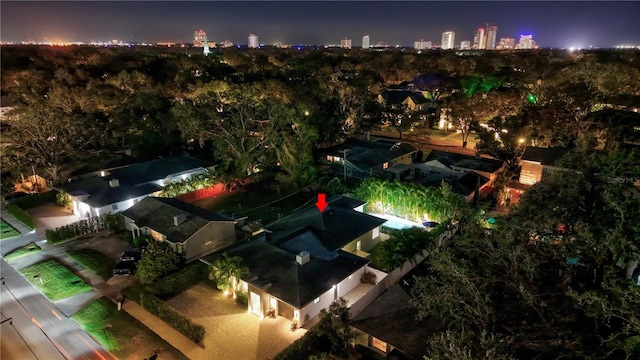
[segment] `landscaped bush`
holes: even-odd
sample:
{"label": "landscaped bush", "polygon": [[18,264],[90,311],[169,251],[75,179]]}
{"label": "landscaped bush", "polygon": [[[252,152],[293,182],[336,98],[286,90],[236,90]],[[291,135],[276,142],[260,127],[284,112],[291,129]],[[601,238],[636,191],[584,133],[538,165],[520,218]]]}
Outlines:
{"label": "landscaped bush", "polygon": [[5,210],[10,214],[13,215],[16,219],[22,223],[27,227],[31,229],[36,229],[36,223],[33,217],[21,208],[14,204],[15,203],[11,203],[6,206]]}
{"label": "landscaped bush", "polygon": [[140,294],[140,302],[143,307],[150,312],[158,317],[172,327],[196,343],[200,343],[204,338],[205,332],[205,328],[202,326],[194,323],[174,309],[152,294],[144,292]]}
{"label": "landscaped bush", "polygon": [[376,283],[377,276],[375,273],[367,271],[362,274],[360,281],[362,283],[375,285]]}
{"label": "landscaped bush", "polygon": [[183,269],[167,276],[147,287],[146,289],[161,299],[165,300],[182,292],[207,278],[207,269],[206,265],[200,262],[194,262]]}
{"label": "landscaped bush", "polygon": [[57,228],[54,231],[49,229],[45,231],[46,240],[52,243],[55,243],[73,238],[82,235],[94,233],[107,229],[114,231],[118,228],[118,219],[119,215],[115,214],[104,214],[98,217],[93,217],[81,220],[77,222]]}
{"label": "landscaped bush", "polygon": [[56,200],[57,191],[52,190],[46,192],[33,194],[16,199],[10,202],[13,204],[24,210],[38,206],[50,203],[54,203]]}
{"label": "landscaped bush", "polygon": [[237,291],[235,292],[236,300],[237,302],[241,304],[246,306],[248,303],[248,298],[247,293],[241,291]]}

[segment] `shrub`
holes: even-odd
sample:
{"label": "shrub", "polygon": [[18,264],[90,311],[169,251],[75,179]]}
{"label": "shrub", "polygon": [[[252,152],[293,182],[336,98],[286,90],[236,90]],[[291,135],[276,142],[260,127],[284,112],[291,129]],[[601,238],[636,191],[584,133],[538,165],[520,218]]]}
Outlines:
{"label": "shrub", "polygon": [[56,200],[57,191],[52,190],[46,192],[33,194],[16,199],[11,202],[13,204],[24,210],[38,206],[46,204],[55,202]]}
{"label": "shrub", "polygon": [[377,277],[375,273],[371,272],[364,272],[361,277],[360,281],[362,282],[360,283],[371,284],[375,285]]}
{"label": "shrub", "polygon": [[150,312],[158,317],[172,327],[196,343],[200,343],[204,338],[205,332],[205,328],[202,326],[194,323],[182,315],[177,311],[152,294],[146,293],[140,293],[140,302],[143,307]]}
{"label": "shrub", "polygon": [[19,221],[27,227],[31,229],[36,229],[36,223],[32,216],[25,211],[14,203],[10,203],[5,208],[7,212],[15,217]]}
{"label": "shrub", "polygon": [[247,294],[241,291],[237,291],[235,292],[236,300],[237,302],[243,305],[248,305],[248,298]]}
{"label": "shrub", "polygon": [[190,287],[203,280],[207,277],[207,267],[202,263],[196,262],[183,269],[167,276],[149,286],[148,290],[161,299],[167,299],[184,291]]}
{"label": "shrub", "polygon": [[54,230],[46,230],[45,235],[48,241],[54,243],[70,239],[82,235],[94,233],[106,229],[112,230],[117,227],[117,214],[104,214],[100,216],[84,219],[74,223],[59,227]]}

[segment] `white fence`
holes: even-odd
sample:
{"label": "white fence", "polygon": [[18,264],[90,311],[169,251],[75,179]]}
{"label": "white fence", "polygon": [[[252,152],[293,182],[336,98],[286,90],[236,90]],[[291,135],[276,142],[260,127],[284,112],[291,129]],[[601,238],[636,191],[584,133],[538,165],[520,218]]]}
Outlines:
{"label": "white fence", "polygon": [[[399,281],[409,272],[421,263],[429,256],[429,252],[424,248],[420,253],[416,254],[412,259],[406,261],[399,267],[395,269],[385,276],[380,274],[385,274],[385,273],[368,267],[367,271],[376,273],[378,279],[376,285],[350,307],[350,315],[352,319],[360,313],[380,295]],[[456,224],[439,236],[437,245],[438,247],[445,246],[452,236],[456,234],[458,230],[458,224]]]}

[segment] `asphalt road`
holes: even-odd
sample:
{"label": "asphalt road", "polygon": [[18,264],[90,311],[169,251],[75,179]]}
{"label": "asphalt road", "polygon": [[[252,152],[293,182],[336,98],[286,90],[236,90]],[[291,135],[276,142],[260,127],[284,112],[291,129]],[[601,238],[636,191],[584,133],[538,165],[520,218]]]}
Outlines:
{"label": "asphalt road", "polygon": [[72,360],[88,359],[95,360],[115,360],[116,358],[98,344],[72,320],[67,318],[42,294],[36,289],[20,274],[2,258],[1,263],[1,275],[4,281],[1,293],[1,304],[2,320],[12,317],[13,325],[6,322],[2,324],[1,359],[28,359],[51,360],[65,359]]}

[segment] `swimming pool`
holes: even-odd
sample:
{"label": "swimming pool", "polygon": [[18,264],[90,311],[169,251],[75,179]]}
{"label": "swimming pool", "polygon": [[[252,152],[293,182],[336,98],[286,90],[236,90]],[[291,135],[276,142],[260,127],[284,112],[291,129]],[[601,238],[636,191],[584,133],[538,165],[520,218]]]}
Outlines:
{"label": "swimming pool", "polygon": [[381,218],[387,220],[382,226],[400,230],[409,228],[414,227],[425,228],[422,224],[394,216],[386,214],[372,213],[367,213],[370,215]]}

